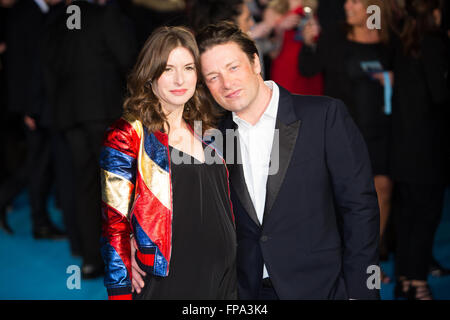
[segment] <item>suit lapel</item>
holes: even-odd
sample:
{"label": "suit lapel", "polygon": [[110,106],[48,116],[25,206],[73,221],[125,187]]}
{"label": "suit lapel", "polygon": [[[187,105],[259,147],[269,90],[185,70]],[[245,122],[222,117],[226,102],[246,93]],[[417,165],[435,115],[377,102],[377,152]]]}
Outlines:
{"label": "suit lapel", "polygon": [[278,161],[278,170],[274,172],[270,168],[266,190],[266,198],[264,212],[264,223],[271,212],[272,207],[276,199],[283,182],[293,154],[298,136],[301,123],[301,120],[298,119],[293,106],[291,94],[280,86],[280,97],[276,125],[277,130],[274,136],[274,140],[271,153],[271,166],[277,167],[275,163]]}
{"label": "suit lapel", "polygon": [[[264,222],[270,214],[270,213],[285,177],[297,140],[301,123],[296,114],[294,109],[291,94],[279,85],[280,95],[275,129],[278,129],[274,136],[274,141],[271,153],[271,162],[274,166],[274,161],[278,161],[278,169],[275,173],[268,176],[266,192],[266,197],[264,213]],[[231,131],[225,133],[228,145],[230,139],[234,139],[233,144],[234,151],[233,164],[228,164],[230,175],[231,186],[236,192],[242,205],[256,225],[261,226],[246,185],[240,153],[239,137],[238,132],[234,133]],[[229,113],[224,122],[223,132],[227,128],[232,128],[236,130],[236,125],[232,119],[231,113]],[[229,159],[224,148],[224,153],[227,161]]]}
{"label": "suit lapel", "polygon": [[230,139],[234,139],[233,144],[234,151],[233,164],[228,165],[230,174],[231,187],[235,190],[238,197],[242,205],[256,225],[261,226],[261,224],[258,218],[246,185],[242,162],[240,155],[240,148],[238,131],[236,129],[234,125],[233,125],[236,135],[232,132],[228,132],[225,140],[228,144]]}

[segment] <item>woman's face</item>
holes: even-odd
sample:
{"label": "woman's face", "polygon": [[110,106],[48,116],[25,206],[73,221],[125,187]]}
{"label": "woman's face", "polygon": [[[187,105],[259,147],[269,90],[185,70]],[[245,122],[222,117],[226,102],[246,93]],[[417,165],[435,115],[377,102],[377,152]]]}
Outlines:
{"label": "woman's face", "polygon": [[242,5],[241,10],[242,8],[241,13],[236,19],[236,23],[240,28],[243,32],[247,33],[251,28],[254,24],[254,21],[250,11],[248,8],[247,4],[244,2]]}
{"label": "woman's face", "polygon": [[197,75],[196,68],[193,56],[189,50],[183,47],[177,47],[170,52],[165,70],[157,81],[153,83],[152,88],[154,93],[159,100],[164,111],[169,113],[179,108],[183,108],[186,102],[194,95],[197,81]]}
{"label": "woman's face", "polygon": [[351,26],[362,26],[366,25],[367,18],[367,13],[366,11],[367,9],[364,4],[361,0],[347,0],[345,3],[344,7],[346,15],[346,19],[347,23]]}

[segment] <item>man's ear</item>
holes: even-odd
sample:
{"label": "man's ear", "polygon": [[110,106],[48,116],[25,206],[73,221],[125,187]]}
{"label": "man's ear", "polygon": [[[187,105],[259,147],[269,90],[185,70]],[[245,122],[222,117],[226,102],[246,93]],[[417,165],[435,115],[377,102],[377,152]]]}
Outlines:
{"label": "man's ear", "polygon": [[254,53],[253,60],[253,69],[255,74],[261,74],[261,65],[259,57],[256,53]]}

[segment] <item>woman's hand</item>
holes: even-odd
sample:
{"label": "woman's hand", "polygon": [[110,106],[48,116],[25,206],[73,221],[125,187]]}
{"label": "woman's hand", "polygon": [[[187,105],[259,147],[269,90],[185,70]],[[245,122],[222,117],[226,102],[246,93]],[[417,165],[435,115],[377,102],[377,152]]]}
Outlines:
{"label": "woman's hand", "polygon": [[146,274],[138,265],[136,261],[135,256],[137,245],[134,237],[130,239],[131,255],[132,280],[132,292],[136,291],[139,294],[144,286],[145,284],[143,279],[146,275]]}
{"label": "woman's hand", "polygon": [[[378,73],[374,73],[371,75],[373,79],[378,80],[383,87],[385,84],[385,80],[383,72],[376,72]],[[392,71],[388,71],[388,73],[390,80],[390,85],[393,86],[394,82],[394,75]]]}
{"label": "woman's hand", "polygon": [[301,18],[298,14],[293,13],[289,13],[280,21],[276,27],[276,28],[278,32],[283,32],[287,30],[290,30],[297,27],[299,25]]}
{"label": "woman's hand", "polygon": [[320,31],[320,26],[315,18],[311,18],[306,24],[303,29],[303,40],[305,45],[312,46],[316,43],[317,38],[319,37]]}

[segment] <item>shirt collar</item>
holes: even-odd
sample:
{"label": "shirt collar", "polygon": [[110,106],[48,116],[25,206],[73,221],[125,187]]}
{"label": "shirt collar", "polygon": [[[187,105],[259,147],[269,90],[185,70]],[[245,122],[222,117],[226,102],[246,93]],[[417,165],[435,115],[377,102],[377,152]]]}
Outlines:
{"label": "shirt collar", "polygon": [[49,11],[49,7],[47,3],[43,0],[34,0],[34,1],[39,8],[40,8],[41,12],[46,13]]}
{"label": "shirt collar", "polygon": [[[276,119],[278,109],[279,93],[279,88],[275,82],[270,80],[268,81],[264,81],[264,84],[269,87],[272,91],[272,93],[271,98],[267,107],[265,111],[261,117],[258,121],[258,122],[264,117],[268,117],[273,120]],[[240,125],[251,126],[249,123],[242,119],[234,112],[232,112],[233,120],[236,124]]]}

